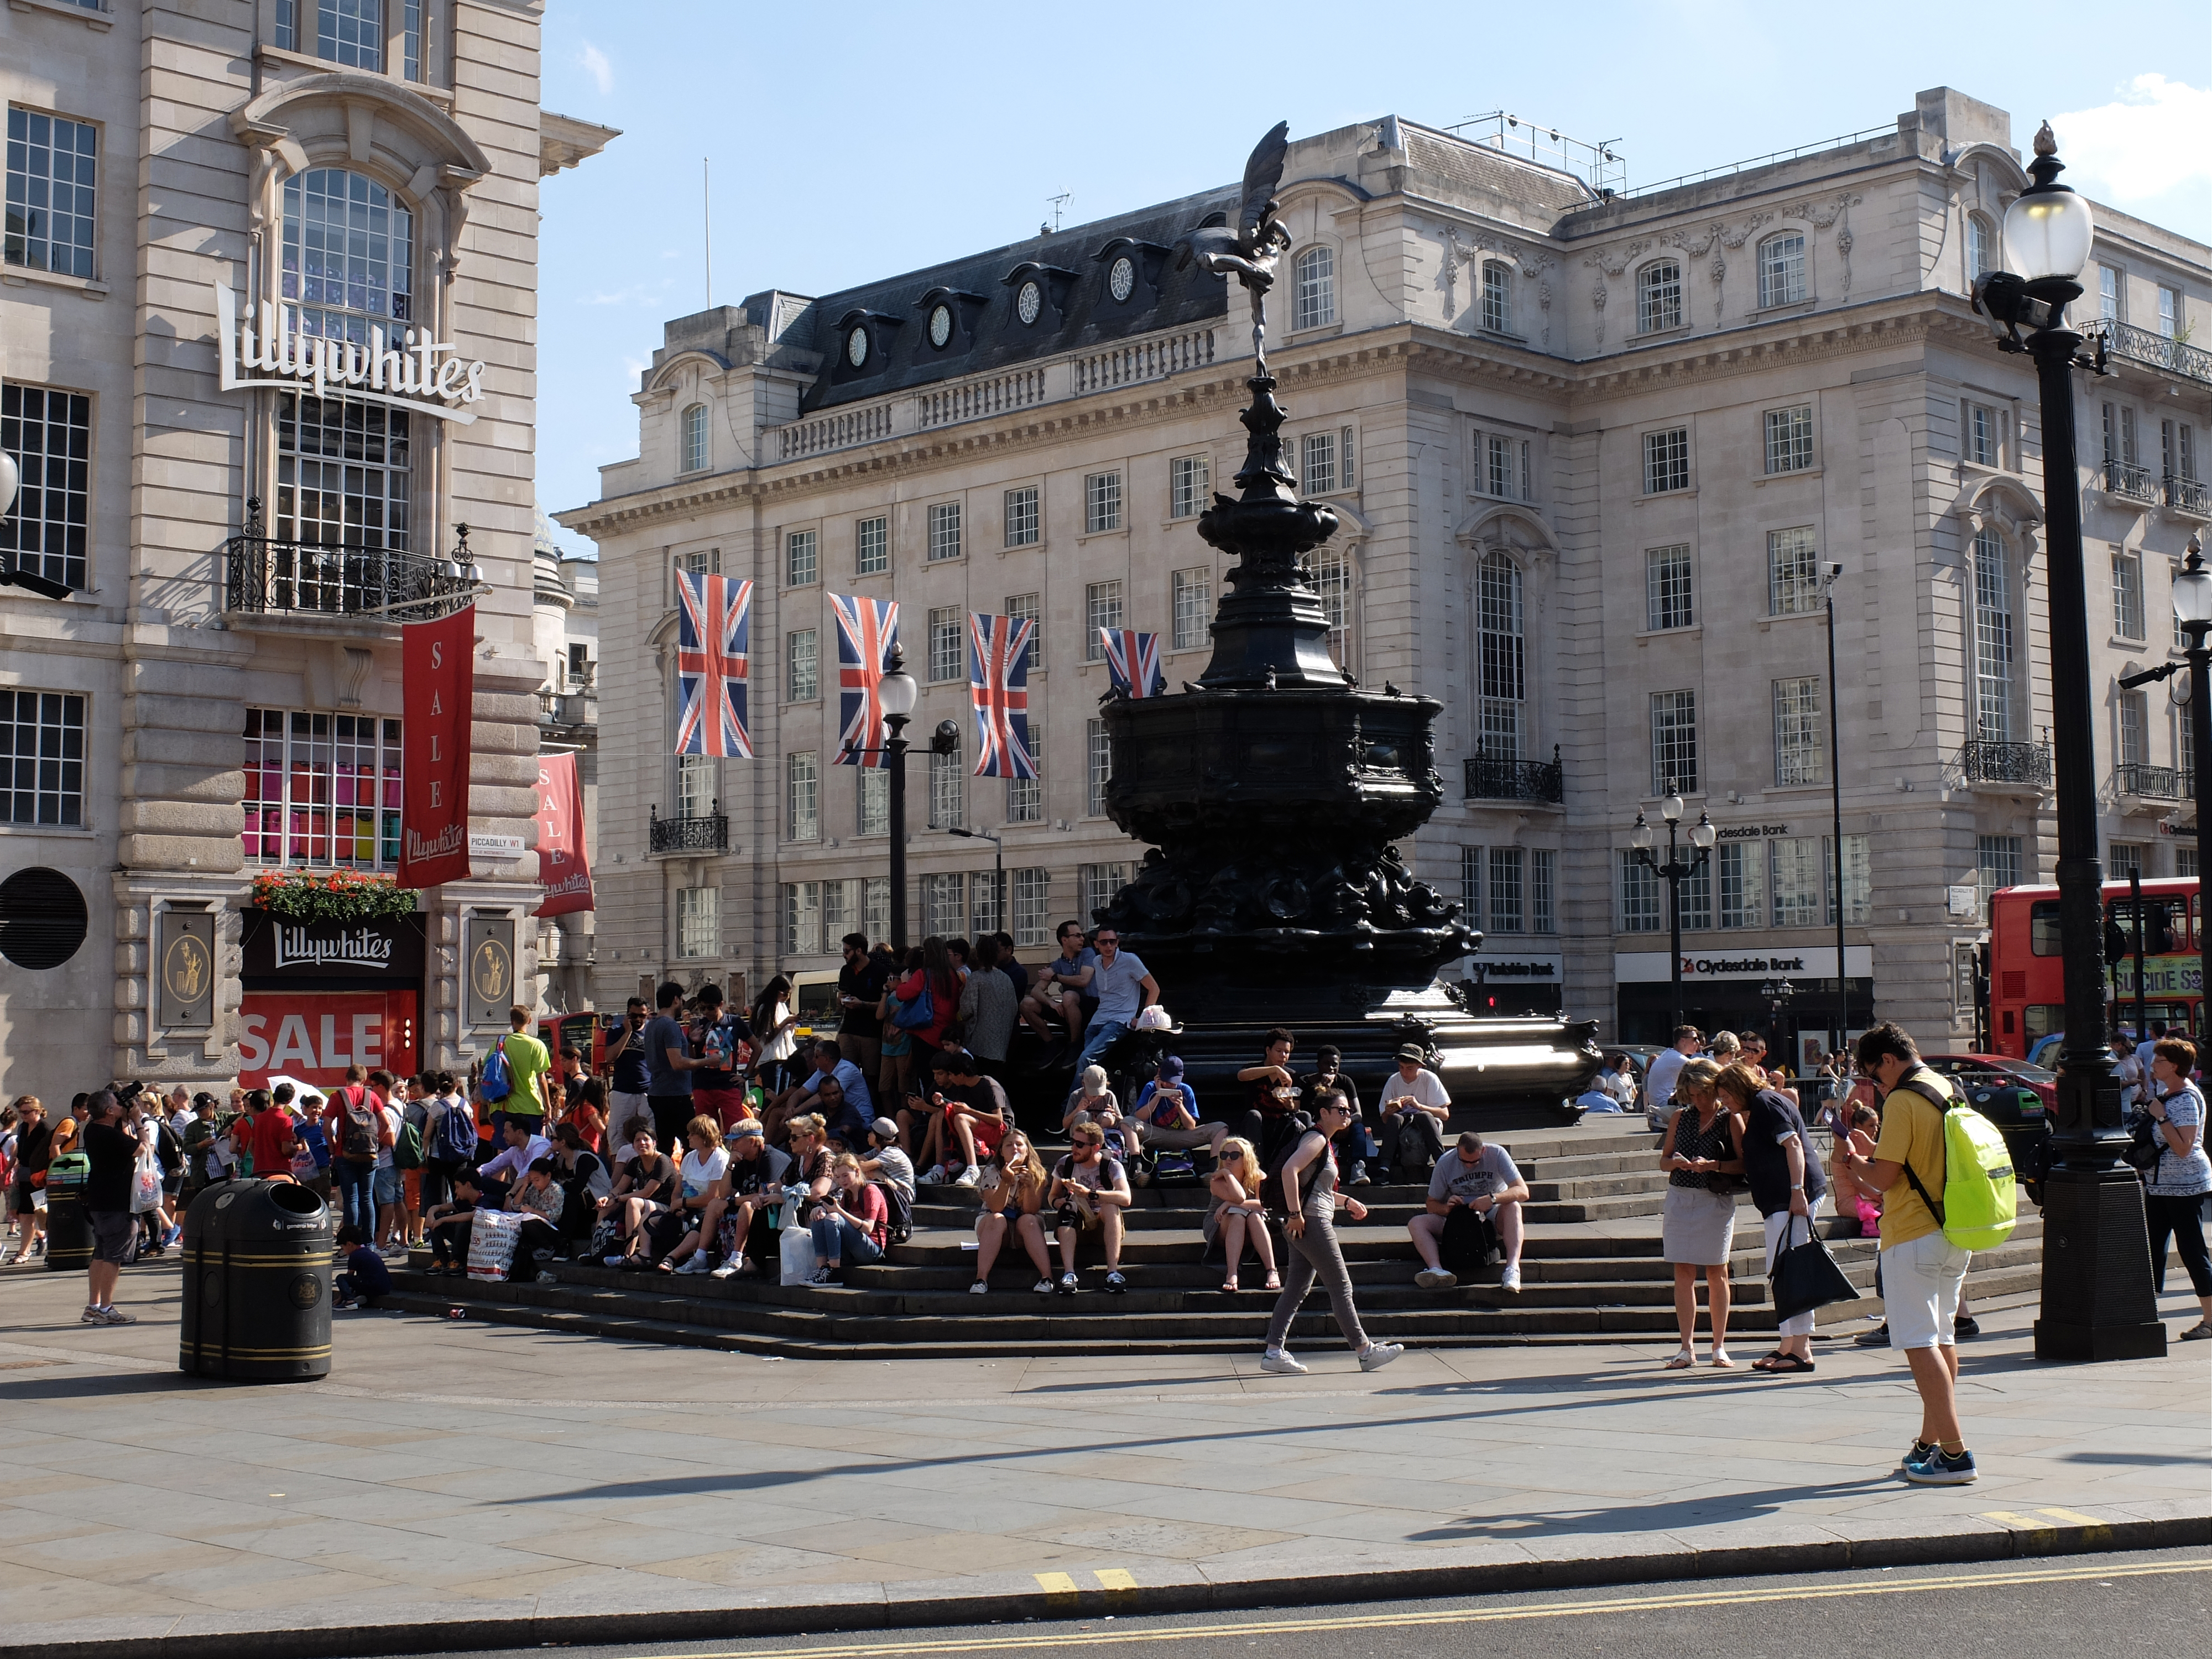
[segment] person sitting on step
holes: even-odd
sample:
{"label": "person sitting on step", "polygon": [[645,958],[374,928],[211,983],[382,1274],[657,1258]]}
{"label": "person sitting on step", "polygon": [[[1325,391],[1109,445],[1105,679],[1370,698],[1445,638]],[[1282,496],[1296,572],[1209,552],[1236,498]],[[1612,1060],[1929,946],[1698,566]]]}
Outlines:
{"label": "person sitting on step", "polygon": [[841,1281],[847,1266],[868,1264],[881,1259],[887,1246],[887,1209],[883,1193],[864,1177],[858,1158],[848,1152],[836,1156],[831,1166],[831,1188],[826,1201],[817,1208],[810,1225],[817,1261],[811,1282],[821,1285]]}
{"label": "person sitting on step", "polygon": [[1480,1135],[1469,1131],[1460,1135],[1454,1149],[1437,1159],[1423,1212],[1411,1218],[1407,1227],[1425,1267],[1416,1274],[1416,1284],[1425,1289],[1449,1289],[1457,1283],[1457,1273],[1445,1265],[1444,1255],[1468,1264],[1486,1257],[1492,1239],[1506,1257],[1500,1288],[1510,1292],[1520,1291],[1523,1229],[1522,1207],[1529,1199],[1529,1188],[1504,1147],[1486,1144]]}
{"label": "person sitting on step", "polygon": [[1064,1106],[1061,1126],[1062,1132],[1069,1132],[1079,1117],[1097,1123],[1104,1133],[1109,1153],[1126,1162],[1134,1157],[1138,1149],[1133,1127],[1125,1121],[1104,1068],[1096,1063],[1084,1069],[1077,1089],[1070,1094]]}
{"label": "person sitting on step", "polygon": [[1443,1155],[1443,1128],[1449,1115],[1450,1098],[1438,1075],[1426,1068],[1427,1052],[1416,1042],[1401,1047],[1397,1052],[1395,1073],[1384,1084],[1381,1097],[1382,1127],[1377,1137],[1382,1158],[1388,1170],[1384,1179],[1409,1183],[1426,1181],[1432,1164]]}
{"label": "person sitting on step", "polygon": [[990,1272],[1010,1236],[1017,1239],[1037,1270],[1036,1293],[1049,1294],[1054,1285],[1040,1212],[1050,1179],[1024,1132],[1010,1127],[1000,1143],[997,1158],[986,1171],[975,1227],[978,1249],[975,1280],[970,1287],[971,1294],[987,1294]]}
{"label": "person sitting on step", "polygon": [[1261,1191],[1262,1175],[1256,1152],[1249,1140],[1231,1137],[1218,1150],[1216,1169],[1209,1182],[1210,1206],[1200,1229],[1209,1246],[1218,1239],[1226,1266],[1223,1292],[1234,1294],[1238,1289],[1238,1269],[1248,1241],[1266,1273],[1265,1289],[1279,1291],[1281,1286]]}
{"label": "person sitting on step", "polygon": [[1054,1167],[1045,1205],[1054,1210],[1062,1271],[1058,1287],[1060,1294],[1073,1296],[1079,1287],[1073,1261],[1077,1243],[1082,1232],[1096,1230],[1102,1235],[1107,1268],[1106,1290],[1119,1294],[1127,1288],[1120,1267],[1124,1211],[1133,1200],[1125,1170],[1119,1161],[1106,1155],[1103,1130],[1096,1124],[1082,1123],[1072,1130],[1072,1152]]}

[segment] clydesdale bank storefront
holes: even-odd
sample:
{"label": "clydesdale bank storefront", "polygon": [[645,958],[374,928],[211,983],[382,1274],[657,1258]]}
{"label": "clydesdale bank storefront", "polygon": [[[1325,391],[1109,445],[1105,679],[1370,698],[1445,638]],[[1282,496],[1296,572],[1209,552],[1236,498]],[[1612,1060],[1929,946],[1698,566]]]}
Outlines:
{"label": "clydesdale bank storefront", "polygon": [[[1776,1049],[1786,1048],[1794,1067],[1803,1069],[1812,1043],[1826,1052],[1836,1006],[1837,949],[1832,945],[1779,950],[1747,949],[1701,953],[1686,950],[1681,961],[1681,1017],[1708,1036],[1716,1031],[1755,1030],[1767,1034]],[[1620,1041],[1662,1045],[1668,1038],[1672,991],[1669,953],[1663,951],[1614,953]],[[1872,948],[1868,945],[1848,945],[1844,962],[1851,1035],[1873,1023]]]}

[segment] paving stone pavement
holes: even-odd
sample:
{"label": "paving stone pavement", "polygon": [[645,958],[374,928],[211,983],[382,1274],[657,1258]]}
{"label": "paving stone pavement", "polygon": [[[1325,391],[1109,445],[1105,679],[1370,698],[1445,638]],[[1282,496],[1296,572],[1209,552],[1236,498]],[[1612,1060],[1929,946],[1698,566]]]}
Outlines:
{"label": "paving stone pavement", "polygon": [[[1422,1572],[1547,1574],[1546,1582],[1699,1576],[1793,1545],[1790,1566],[2039,1553],[2118,1536],[2164,1542],[2212,1540],[2212,1344],[2174,1345],[2166,1358],[2093,1367],[2044,1366],[2031,1357],[2032,1306],[1979,1309],[1986,1334],[1963,1350],[1963,1407],[1984,1478],[1970,1488],[1912,1489],[1892,1474],[1918,1413],[1900,1357],[1823,1340],[1815,1376],[1786,1380],[1707,1369],[1668,1375],[1648,1345],[1419,1352],[1369,1376],[1340,1348],[1311,1350],[1308,1377],[1263,1375],[1256,1356],[872,1363],[787,1361],[378,1313],[337,1316],[334,1372],[323,1382],[237,1387],[189,1381],[176,1370],[175,1268],[155,1264],[127,1273],[119,1299],[142,1322],[109,1330],[79,1325],[80,1280],[33,1268],[0,1272],[0,1399],[12,1476],[0,1493],[0,1630],[11,1653],[378,1652],[392,1631],[435,1624],[456,1647],[545,1632],[582,1637],[597,1614],[637,1640],[732,1632],[750,1609],[760,1630],[935,1622],[949,1605],[1015,1619],[1146,1593],[1150,1608],[1285,1585],[1474,1585]],[[2167,1296],[2169,1331],[2194,1322],[2191,1297]]]}

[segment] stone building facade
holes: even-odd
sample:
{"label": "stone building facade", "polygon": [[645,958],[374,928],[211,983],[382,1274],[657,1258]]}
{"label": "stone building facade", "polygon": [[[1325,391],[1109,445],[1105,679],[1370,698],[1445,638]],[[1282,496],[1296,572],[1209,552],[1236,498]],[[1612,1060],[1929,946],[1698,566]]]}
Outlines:
{"label": "stone building facade", "polygon": [[[222,6],[21,0],[0,15],[0,86],[9,124],[6,240],[0,270],[6,446],[23,463],[24,494],[0,529],[0,556],[68,585],[63,601],[0,587],[11,781],[0,837],[0,1091],[63,1096],[111,1076],[199,1083],[275,1071],[327,1080],[347,1059],[455,1064],[470,1048],[459,957],[471,925],[515,928],[509,979],[530,991],[538,696],[546,672],[532,644],[532,477],[538,179],[602,146],[612,134],[538,107],[538,0],[469,0],[434,9],[389,0],[243,0]],[[251,901],[253,877],[278,867],[388,872],[397,862],[401,698],[398,621],[464,586],[478,566],[471,830],[521,851],[425,896],[422,915],[364,944],[276,942]]]}
{"label": "stone building facade", "polygon": [[[1856,1026],[1878,1012],[1953,1042],[1972,1030],[1960,963],[1981,930],[1980,890],[2051,867],[2039,431],[2031,368],[2000,353],[1965,297],[2025,179],[2005,112],[1939,88],[1890,125],[1829,145],[1626,194],[1513,149],[1389,118],[1293,141],[1279,197],[1291,232],[1269,345],[1308,494],[1331,502],[1344,526],[1312,565],[1346,668],[1443,701],[1437,743],[1452,797],[1406,850],[1419,873],[1462,895],[1486,934],[1476,995],[1506,1009],[1558,1000],[1626,1041],[1658,1035],[1669,994],[1663,893],[1628,856],[1638,811],[1657,824],[1668,781],[1720,830],[1715,859],[1682,892],[1689,1014],[1708,1026],[1767,1023],[1769,981],[1792,982],[1784,1025],[1822,1032],[1843,968]],[[1175,269],[1174,240],[1234,193],[1221,189],[815,299],[777,291],[671,323],[638,391],[639,456],[603,469],[600,500],[561,516],[599,543],[605,582],[599,996],[611,1000],[648,977],[826,973],[848,927],[883,937],[888,899],[880,781],[834,761],[840,740],[830,592],[898,599],[907,659],[925,687],[913,735],[953,722],[962,755],[908,763],[914,933],[1004,926],[1041,956],[1059,918],[1088,915],[1141,854],[1103,814],[1100,623],[1159,632],[1170,690],[1202,668],[1224,563],[1195,534],[1194,518],[1237,465],[1250,338],[1218,279]],[[2113,465],[2085,453],[2093,569],[2111,566],[2122,615],[2096,645],[2101,684],[2165,647],[2167,568],[2205,513],[2194,447],[2212,413],[2212,361],[2185,342],[2212,301],[2205,246],[2103,208],[2085,315],[2111,333],[2114,376],[2079,386],[2087,434],[2112,404]],[[752,579],[751,761],[672,758],[673,570],[684,566]],[[960,629],[969,611],[1036,617],[1043,653],[1030,679],[1041,786],[975,779]],[[2179,758],[2172,720],[2108,693],[2106,840],[2168,869],[2141,785]],[[1839,715],[1844,845],[1832,846],[1828,722]],[[1823,580],[1833,564],[1838,692],[1829,694]],[[1846,959],[1836,959],[1828,871],[1843,859]],[[955,824],[1003,837],[1004,895],[986,844],[943,833]]]}

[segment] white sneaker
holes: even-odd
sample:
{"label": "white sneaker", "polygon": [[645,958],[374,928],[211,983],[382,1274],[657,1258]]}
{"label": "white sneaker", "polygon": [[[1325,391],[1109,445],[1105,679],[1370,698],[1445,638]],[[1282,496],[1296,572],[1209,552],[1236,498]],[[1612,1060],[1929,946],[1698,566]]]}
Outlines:
{"label": "white sneaker", "polygon": [[1373,1343],[1357,1357],[1362,1371],[1374,1371],[1381,1369],[1402,1355],[1405,1351],[1402,1345],[1389,1343]]}
{"label": "white sneaker", "polygon": [[1054,1289],[1054,1282],[1049,1276],[1040,1279],[1034,1285],[1032,1290],[1036,1295],[1050,1295]]}
{"label": "white sneaker", "polygon": [[1455,1274],[1441,1268],[1425,1268],[1416,1273],[1416,1285],[1421,1288],[1433,1290],[1449,1289],[1456,1285]]}
{"label": "white sneaker", "polygon": [[978,1279],[970,1285],[969,1291],[970,1295],[983,1295],[988,1294],[989,1287],[987,1282]]}
{"label": "white sneaker", "polygon": [[707,1258],[703,1252],[696,1252],[675,1270],[678,1274],[690,1275],[702,1274],[710,1271]]}
{"label": "white sneaker", "polygon": [[1260,1366],[1263,1371],[1278,1374],[1307,1374],[1309,1368],[1285,1352],[1276,1353],[1263,1353]]}
{"label": "white sneaker", "polygon": [[957,1179],[956,1184],[963,1188],[974,1188],[980,1186],[980,1168],[972,1164],[966,1167]]}
{"label": "white sneaker", "polygon": [[1501,1282],[1501,1289],[1505,1291],[1516,1292],[1522,1289],[1522,1273],[1518,1265],[1510,1265],[1504,1269]]}
{"label": "white sneaker", "polygon": [[732,1261],[713,1269],[711,1276],[720,1279],[725,1279],[736,1275],[739,1270],[738,1262]]}
{"label": "white sneaker", "polygon": [[625,1258],[621,1254],[608,1255],[603,1258],[603,1265],[609,1269],[618,1269]]}
{"label": "white sneaker", "polygon": [[949,1177],[945,1166],[941,1164],[932,1166],[923,1178],[922,1185],[942,1185],[947,1183]]}
{"label": "white sneaker", "polygon": [[554,1285],[559,1282],[557,1275],[550,1271],[540,1271],[537,1276],[535,1282],[541,1285]]}

